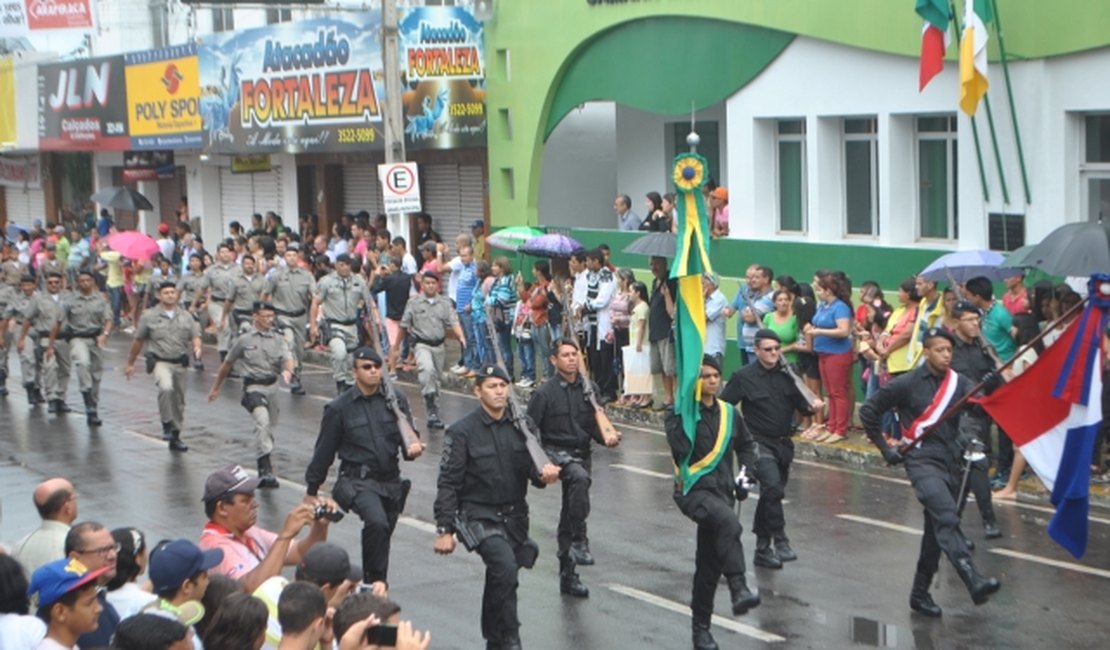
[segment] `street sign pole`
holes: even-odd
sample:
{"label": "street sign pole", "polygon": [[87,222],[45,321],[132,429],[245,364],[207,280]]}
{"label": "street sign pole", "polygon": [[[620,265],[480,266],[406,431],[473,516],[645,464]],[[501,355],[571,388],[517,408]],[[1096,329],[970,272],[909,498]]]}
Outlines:
{"label": "street sign pole", "polygon": [[[384,111],[385,162],[389,164],[405,162],[406,158],[403,124],[402,95],[400,80],[399,40],[397,0],[382,0],[382,55],[385,86]],[[394,236],[402,236],[409,240],[409,226],[407,213],[391,212],[387,210],[389,227]]]}

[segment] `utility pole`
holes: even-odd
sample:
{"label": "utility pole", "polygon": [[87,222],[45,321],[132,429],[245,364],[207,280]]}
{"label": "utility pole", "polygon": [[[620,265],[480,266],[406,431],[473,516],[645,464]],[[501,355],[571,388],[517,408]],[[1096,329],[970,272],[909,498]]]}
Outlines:
{"label": "utility pole", "polygon": [[[382,0],[382,56],[385,87],[385,96],[383,117],[385,144],[385,163],[405,162],[406,158],[403,124],[402,95],[400,76],[397,0]],[[401,235],[410,240],[409,225],[407,215],[394,213],[388,215],[390,228],[394,236]]]}

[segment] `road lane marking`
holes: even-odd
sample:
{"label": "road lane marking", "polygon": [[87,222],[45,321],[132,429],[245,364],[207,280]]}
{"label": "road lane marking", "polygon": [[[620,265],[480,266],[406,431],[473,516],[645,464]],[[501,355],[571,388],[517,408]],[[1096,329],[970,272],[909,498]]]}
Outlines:
{"label": "road lane marking", "polygon": [[[1055,509],[1050,507],[1024,503],[1016,502],[1008,500],[996,500],[992,499],[992,504],[997,504],[1001,503],[1013,505],[1030,510],[1051,514],[1055,514]],[[1088,515],[1088,521],[1093,522],[1110,525],[1110,519],[1095,517]]]}
{"label": "road lane marking", "polygon": [[[687,605],[667,599],[630,587],[613,583],[604,585],[610,590],[625,596],[686,616],[690,616],[690,609]],[[786,638],[770,632],[717,615],[712,615],[712,624],[763,642],[770,643],[785,642]]]}
{"label": "road lane marking", "polygon": [[842,513],[836,515],[837,518],[870,525],[908,534],[919,535],[923,534],[921,530],[906,526],[860,516]]}
{"label": "road lane marking", "polygon": [[1093,568],[1070,562],[1055,560],[1043,557],[1002,548],[990,548],[989,551],[996,554],[1055,567],[1084,573],[1105,578],[1110,578],[1110,571]]}
{"label": "road lane marking", "polygon": [[878,480],[885,481],[907,486],[912,485],[910,481],[906,479],[877,475],[866,471],[848,468],[835,467],[818,462],[794,458],[793,463],[842,473],[846,473],[864,476]]}
{"label": "road lane marking", "polygon": [[673,480],[674,478],[674,474],[668,474],[664,473],[623,464],[611,464],[610,467],[620,469],[634,473],[657,478]]}

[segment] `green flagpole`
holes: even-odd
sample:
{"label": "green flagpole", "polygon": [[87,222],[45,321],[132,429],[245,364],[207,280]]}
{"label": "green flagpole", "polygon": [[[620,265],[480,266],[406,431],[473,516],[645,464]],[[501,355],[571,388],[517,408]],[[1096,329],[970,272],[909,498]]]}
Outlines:
{"label": "green flagpole", "polygon": [[1031,195],[1020,130],[1017,117],[1008,64],[1008,60],[1002,28],[1000,22],[997,0],[991,0],[996,34],[998,38],[1002,66],[1006,87],[1011,119],[1013,127],[1023,185],[1025,202],[1028,206],[1031,202]]}
{"label": "green flagpole", "polygon": [[991,136],[993,151],[1000,179],[1000,183],[1004,205],[1008,205],[1010,201],[1006,179],[997,138],[989,96],[984,95],[983,100],[987,115],[990,136]]}

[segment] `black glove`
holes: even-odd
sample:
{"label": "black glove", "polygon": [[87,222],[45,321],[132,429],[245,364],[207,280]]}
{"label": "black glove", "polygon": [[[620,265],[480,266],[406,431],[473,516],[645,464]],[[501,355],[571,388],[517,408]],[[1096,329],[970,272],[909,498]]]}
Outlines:
{"label": "black glove", "polygon": [[882,450],[882,455],[885,461],[890,465],[896,465],[901,464],[905,460],[903,455],[893,448],[889,447],[884,447]]}

